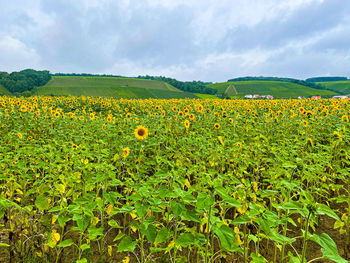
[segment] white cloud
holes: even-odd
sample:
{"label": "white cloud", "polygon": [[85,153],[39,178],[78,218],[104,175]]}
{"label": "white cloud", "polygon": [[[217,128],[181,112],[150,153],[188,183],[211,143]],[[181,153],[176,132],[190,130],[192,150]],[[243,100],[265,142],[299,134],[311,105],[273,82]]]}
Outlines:
{"label": "white cloud", "polygon": [[[300,76],[322,72],[335,74],[339,74],[348,64],[345,59],[349,54],[350,29],[349,24],[350,2],[341,0],[324,1],[320,0],[223,0],[214,2],[210,0],[117,0],[79,0],[75,1],[61,0],[38,0],[28,1],[15,0],[4,3],[0,12],[0,64],[3,70],[8,71],[30,67],[45,68],[55,72],[76,72],[109,73],[129,76],[146,74],[153,75],[164,75],[184,80],[201,79],[207,81],[222,81],[239,75],[281,75]],[[305,72],[300,72],[301,67]]]}
{"label": "white cloud", "polygon": [[0,69],[6,71],[16,71],[21,70],[27,68],[40,68],[40,57],[35,50],[27,47],[24,43],[19,40],[14,38],[11,36],[0,36]]}

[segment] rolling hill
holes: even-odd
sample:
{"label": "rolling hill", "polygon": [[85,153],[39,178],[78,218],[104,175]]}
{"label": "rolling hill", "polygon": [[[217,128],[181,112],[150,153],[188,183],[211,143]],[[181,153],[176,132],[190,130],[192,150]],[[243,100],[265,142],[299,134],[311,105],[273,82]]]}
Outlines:
{"label": "rolling hill", "polygon": [[33,95],[52,95],[95,96],[108,97],[131,98],[166,98],[164,99],[173,98],[197,98],[197,96],[192,93],[182,91],[174,87],[167,83],[161,81],[144,79],[123,78],[115,77],[94,77],[72,76],[53,76],[51,80],[44,86],[40,87],[36,87],[33,91]]}
{"label": "rolling hill", "polygon": [[11,93],[5,88],[1,85],[0,86],[0,95],[11,95]]}
{"label": "rolling hill", "polygon": [[236,97],[242,97],[247,94],[271,95],[276,98],[287,97],[294,97],[303,96],[308,97],[313,95],[330,96],[334,95],[338,95],[338,92],[326,90],[316,89],[294,83],[279,81],[265,81],[256,80],[252,81],[240,81],[217,83],[213,84],[209,84],[208,87],[216,89],[218,92],[218,94],[224,94],[225,96]]}
{"label": "rolling hill", "polygon": [[345,95],[350,94],[350,81],[331,81],[329,82],[319,82],[317,83],[324,86],[327,88],[335,91]]}

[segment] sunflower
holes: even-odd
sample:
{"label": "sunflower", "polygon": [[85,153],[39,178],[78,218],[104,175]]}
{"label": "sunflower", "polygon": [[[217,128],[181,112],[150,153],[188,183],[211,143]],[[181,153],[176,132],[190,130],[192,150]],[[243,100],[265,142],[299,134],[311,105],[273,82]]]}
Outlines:
{"label": "sunflower", "polygon": [[57,111],[54,113],[54,117],[59,118],[60,117],[60,113],[61,112]]}
{"label": "sunflower", "polygon": [[342,121],[345,122],[349,122],[349,119],[347,115],[343,115],[341,118]]}
{"label": "sunflower", "polygon": [[190,124],[189,120],[185,120],[184,123],[184,124],[187,130],[188,129],[189,129]]}
{"label": "sunflower", "polygon": [[130,112],[129,114],[128,112],[126,115],[126,118],[130,118],[131,116]]}
{"label": "sunflower", "polygon": [[27,111],[27,109],[26,105],[21,105],[20,110],[20,111],[25,112]]}
{"label": "sunflower", "polygon": [[222,136],[218,136],[218,140],[220,144],[224,146],[224,142],[222,138]]}
{"label": "sunflower", "polygon": [[74,143],[72,147],[74,151],[75,150],[78,148],[78,145],[75,144]]}
{"label": "sunflower", "polygon": [[95,118],[95,114],[94,113],[90,113],[90,117],[89,115],[90,119],[90,120],[94,120]]}
{"label": "sunflower", "polygon": [[220,124],[219,123],[215,123],[214,126],[215,129],[219,129],[220,128]]}
{"label": "sunflower", "polygon": [[189,117],[190,120],[194,120],[195,117],[194,114],[190,114]]}
{"label": "sunflower", "polygon": [[123,150],[123,151],[122,155],[124,159],[130,154],[130,148],[129,147],[125,147]]}
{"label": "sunflower", "polygon": [[342,136],[338,131],[334,131],[333,135],[337,136],[337,137],[341,138]]}
{"label": "sunflower", "polygon": [[106,130],[106,124],[103,124],[102,126],[102,130]]}
{"label": "sunflower", "polygon": [[307,139],[307,144],[308,144],[313,147],[314,145],[314,143],[312,139],[310,138]]}
{"label": "sunflower", "polygon": [[135,136],[138,140],[142,140],[146,138],[148,135],[148,129],[142,126],[138,126],[135,130],[134,132]]}
{"label": "sunflower", "polygon": [[17,133],[18,138],[21,139],[23,138],[23,135],[21,133]]}
{"label": "sunflower", "polygon": [[308,126],[308,122],[309,121],[305,120],[303,122],[302,120],[302,125],[306,127]]}
{"label": "sunflower", "polygon": [[258,188],[257,184],[258,183],[254,182],[252,184],[254,192],[257,192]]}
{"label": "sunflower", "polygon": [[110,115],[108,115],[106,120],[108,121],[106,122],[112,122],[113,118],[113,116],[109,114]]}

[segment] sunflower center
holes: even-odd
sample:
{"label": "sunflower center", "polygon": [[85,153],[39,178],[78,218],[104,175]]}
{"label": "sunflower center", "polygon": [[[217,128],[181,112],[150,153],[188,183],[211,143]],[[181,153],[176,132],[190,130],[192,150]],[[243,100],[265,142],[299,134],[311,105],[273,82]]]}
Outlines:
{"label": "sunflower center", "polygon": [[145,130],[143,129],[139,129],[138,131],[138,135],[141,136],[143,136],[145,134]]}

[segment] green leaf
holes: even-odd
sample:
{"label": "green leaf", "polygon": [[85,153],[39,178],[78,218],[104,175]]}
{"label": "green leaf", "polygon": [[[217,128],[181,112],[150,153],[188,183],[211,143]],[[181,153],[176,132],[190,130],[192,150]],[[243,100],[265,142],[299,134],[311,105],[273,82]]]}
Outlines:
{"label": "green leaf", "polygon": [[84,232],[88,226],[89,225],[89,221],[91,221],[87,218],[80,218],[82,219],[78,219],[77,222],[78,229],[82,232]]}
{"label": "green leaf", "polygon": [[155,242],[159,244],[162,243],[168,239],[170,234],[167,228],[165,227],[164,227],[158,232]]}
{"label": "green leaf", "polygon": [[157,231],[154,225],[152,224],[145,226],[143,223],[141,226],[141,233],[146,236],[147,239],[152,243],[154,243],[155,240],[157,235]]}
{"label": "green leaf", "polygon": [[53,213],[51,212],[57,212],[61,210],[60,206],[56,206],[52,208],[47,212]]}
{"label": "green leaf", "polygon": [[194,235],[190,233],[183,233],[175,240],[175,244],[183,247],[187,247],[191,245],[195,245],[196,244],[196,240]]}
{"label": "green leaf", "polygon": [[219,228],[215,225],[213,225],[213,230],[215,234],[219,237],[222,249],[232,252],[240,251],[240,247],[234,244],[235,240],[235,234],[233,230],[229,227],[225,225],[223,225]]}
{"label": "green leaf", "polygon": [[338,221],[342,221],[341,220],[333,210],[329,207],[324,204],[321,204],[319,208],[317,210],[317,214],[323,215],[324,214],[325,214],[334,219]]}
{"label": "green leaf", "polygon": [[118,246],[117,252],[132,252],[134,251],[137,244],[137,242],[132,240],[130,236],[125,236],[120,242]]}
{"label": "green leaf", "polygon": [[282,208],[287,209],[301,210],[303,209],[303,205],[301,203],[294,201],[289,201],[291,202],[286,202],[288,203],[283,204]]}
{"label": "green leaf", "polygon": [[258,255],[254,253],[253,253],[250,255],[252,259],[253,260],[249,262],[251,263],[264,263],[268,262],[262,255],[258,254]]}
{"label": "green leaf", "polygon": [[172,210],[175,217],[177,217],[181,215],[183,211],[187,210],[186,209],[184,205],[177,202],[173,200],[173,201],[170,202],[170,205]]}
{"label": "green leaf", "polygon": [[6,247],[8,247],[11,246],[5,243],[0,242],[0,248],[1,246]]}
{"label": "green leaf", "polygon": [[240,202],[232,197],[226,193],[225,188],[221,187],[217,187],[215,190],[222,198],[225,202],[233,207],[240,207],[242,206]]}
{"label": "green leaf", "polygon": [[116,222],[117,221],[113,219],[108,221],[108,225],[114,228],[123,228]]}
{"label": "green leaf", "polygon": [[45,210],[49,208],[49,203],[47,197],[46,198],[43,194],[36,196],[35,204],[37,208],[41,211]]}
{"label": "green leaf", "polygon": [[212,206],[213,205],[215,201],[214,197],[211,196],[207,193],[202,192],[198,194],[197,201],[197,209],[200,209],[209,210],[210,206]]}
{"label": "green leaf", "polygon": [[64,226],[66,222],[70,221],[71,218],[69,216],[65,215],[59,215],[57,218],[58,221],[60,226],[62,227]]}
{"label": "green leaf", "polygon": [[189,221],[197,222],[200,223],[201,221],[198,216],[196,210],[192,209],[194,210],[187,210],[185,207],[185,211],[186,212],[182,213],[181,219]]}
{"label": "green leaf", "polygon": [[300,259],[299,258],[295,256],[289,251],[288,253],[289,259],[289,263],[300,263]]}
{"label": "green leaf", "polygon": [[125,236],[125,234],[121,232],[114,238],[113,242],[114,242],[120,239]]}
{"label": "green leaf", "polygon": [[143,202],[137,201],[135,205],[136,212],[139,217],[141,218],[145,217],[144,216],[147,212],[149,208],[149,205],[145,204],[141,203]]}
{"label": "green leaf", "polygon": [[270,225],[268,223],[268,219],[265,219],[261,217],[259,217],[256,221],[262,230],[268,235],[271,231]]}
{"label": "green leaf", "polygon": [[76,263],[87,263],[88,262],[86,258],[82,258],[84,259],[77,260]]}
{"label": "green leaf", "polygon": [[331,237],[327,234],[325,233],[320,234],[319,236],[315,234],[312,237],[312,239],[322,247],[321,249],[321,253],[322,251],[324,257],[338,263],[347,263],[348,261],[343,258],[340,256],[339,256],[337,248],[335,243]]}
{"label": "green leaf", "polygon": [[95,240],[98,236],[102,236],[103,234],[103,232],[104,228],[103,227],[97,228],[95,227],[97,226],[90,226],[88,230],[90,240]]}
{"label": "green leaf", "polygon": [[69,239],[65,240],[59,243],[58,246],[59,247],[63,247],[63,248],[71,246],[73,243],[72,239]]}
{"label": "green leaf", "polygon": [[90,248],[90,245],[86,243],[84,245],[83,243],[80,247],[81,250],[83,251]]}
{"label": "green leaf", "polygon": [[247,215],[244,215],[240,216],[233,221],[234,224],[245,224],[250,222],[251,220]]}
{"label": "green leaf", "polygon": [[271,235],[269,236],[271,240],[275,241],[282,244],[287,243],[291,244],[297,239],[293,238],[289,238],[280,234],[276,233],[271,233],[273,234],[269,234]]}

